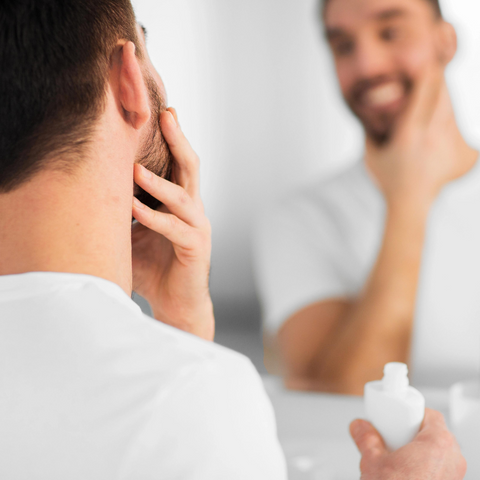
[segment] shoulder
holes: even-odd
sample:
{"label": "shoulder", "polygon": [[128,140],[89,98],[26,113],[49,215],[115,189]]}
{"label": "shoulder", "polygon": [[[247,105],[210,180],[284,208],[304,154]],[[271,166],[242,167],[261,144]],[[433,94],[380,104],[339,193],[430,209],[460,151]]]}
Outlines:
{"label": "shoulder", "polygon": [[[202,339],[161,322],[144,314],[136,303],[117,286],[105,281],[99,282],[97,278],[82,284],[81,289],[64,289],[54,299],[58,316],[68,324],[71,334],[88,343],[94,341],[96,351],[101,358],[108,351],[112,361],[125,362],[131,358],[129,370],[132,374],[150,372],[153,378],[166,381],[180,372],[208,364],[216,364],[231,368],[249,369],[248,359],[242,355],[219,345]],[[107,368],[112,368],[111,362],[101,362],[99,357],[98,364]]]}
{"label": "shoulder", "polygon": [[291,205],[295,208],[310,206],[320,208],[326,208],[330,204],[355,198],[360,196],[363,197],[372,193],[376,189],[370,178],[363,161],[358,161],[341,171],[322,179],[309,182],[299,186],[288,195],[280,199],[283,206]]}
{"label": "shoulder", "polygon": [[225,369],[234,368],[241,370],[251,370],[252,366],[250,360],[244,355],[215,343],[200,338],[196,336],[165,324],[154,319],[144,314],[139,321],[138,329],[141,330],[141,335],[162,346],[162,357],[167,356],[175,356],[182,365],[191,365],[196,369],[208,365],[215,365],[224,367]]}
{"label": "shoulder", "polygon": [[345,222],[349,222],[350,218],[366,214],[372,210],[378,210],[382,203],[382,197],[369,175],[363,161],[357,161],[352,165],[335,174],[323,179],[309,182],[299,186],[283,195],[274,205],[270,204],[259,216],[257,230],[260,236],[288,228],[295,228],[301,234],[311,233],[310,228],[323,228]]}
{"label": "shoulder", "polygon": [[285,467],[283,455],[277,439],[274,412],[257,371],[247,357],[217,345],[193,338],[181,339],[181,356],[189,355],[190,361],[177,371],[168,386],[162,385],[150,409],[150,417],[139,434],[138,442],[142,447],[132,459],[131,467],[137,474],[144,469],[160,472],[162,478],[209,478],[214,480],[233,477],[257,479],[270,478],[285,478]]}
{"label": "shoulder", "polygon": [[154,368],[172,373],[171,378],[178,374],[186,378],[190,375],[203,375],[217,377],[222,374],[226,375],[230,373],[238,378],[250,378],[256,371],[248,358],[242,354],[210,341],[205,340],[156,320],[142,313],[132,318],[126,334],[136,339],[132,343],[132,349]]}

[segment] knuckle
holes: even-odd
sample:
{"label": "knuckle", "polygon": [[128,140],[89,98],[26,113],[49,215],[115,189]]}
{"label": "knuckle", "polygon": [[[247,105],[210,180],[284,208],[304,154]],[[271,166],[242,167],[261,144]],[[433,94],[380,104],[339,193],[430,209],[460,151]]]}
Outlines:
{"label": "knuckle", "polygon": [[370,468],[371,462],[370,458],[364,455],[361,459],[360,465],[360,469],[362,473],[366,473]]}
{"label": "knuckle", "polygon": [[204,245],[205,241],[205,240],[201,232],[197,230],[196,230],[194,234],[192,236],[192,242],[193,246],[197,249],[202,249]]}
{"label": "knuckle", "polygon": [[212,232],[212,228],[210,223],[208,219],[205,221],[204,227],[200,230],[202,234],[203,238],[204,238],[209,241],[210,241]]}
{"label": "knuckle", "polygon": [[176,227],[178,232],[182,239],[189,241],[187,240],[189,239],[191,232],[191,228],[182,221],[177,218],[177,222]]}
{"label": "knuckle", "polygon": [[438,411],[436,411],[437,419],[437,420],[442,422],[443,425],[446,425],[445,418],[444,414]]}
{"label": "knuckle", "polygon": [[455,441],[452,435],[447,430],[443,430],[445,431],[439,432],[436,436],[436,443],[437,449],[438,449],[442,452],[444,452],[453,448],[455,444]]}
{"label": "knuckle", "polygon": [[430,410],[429,413],[430,417],[435,421],[438,422],[445,423],[444,415],[440,412],[437,410]]}
{"label": "knuckle", "polygon": [[190,198],[186,191],[182,188],[181,187],[178,191],[178,201],[181,205],[185,205],[189,203],[190,199]]}
{"label": "knuckle", "polygon": [[[386,474],[388,469],[388,465],[381,465],[380,457],[372,452],[366,452],[362,457],[360,463],[360,469],[363,475],[373,471],[377,471],[381,470],[383,474]],[[386,475],[381,478],[391,478]]]}
{"label": "knuckle", "polygon": [[210,236],[204,232],[196,230],[193,241],[194,244],[197,249],[203,251],[210,251],[211,243]]}
{"label": "knuckle", "polygon": [[171,214],[166,217],[166,228],[170,231],[177,229],[178,225],[178,218]]}
{"label": "knuckle", "polygon": [[147,227],[151,227],[151,226],[154,221],[155,216],[155,212],[149,208],[146,208],[142,210],[142,223],[146,225]]}
{"label": "knuckle", "polygon": [[443,415],[439,410],[435,409],[428,409],[428,410],[430,413],[430,415],[434,416],[436,419],[443,418]]}
{"label": "knuckle", "polygon": [[203,230],[207,236],[210,237],[212,232],[212,228],[211,223],[207,217],[205,215],[201,225],[202,232]]}

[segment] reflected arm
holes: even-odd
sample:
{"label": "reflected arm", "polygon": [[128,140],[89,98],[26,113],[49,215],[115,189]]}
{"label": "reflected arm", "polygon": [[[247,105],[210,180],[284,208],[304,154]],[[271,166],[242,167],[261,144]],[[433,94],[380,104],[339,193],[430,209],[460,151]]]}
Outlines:
{"label": "reflected arm", "polygon": [[287,386],[307,390],[317,390],[362,395],[364,383],[381,377],[384,364],[391,361],[408,363],[416,295],[428,210],[416,204],[403,203],[398,205],[389,205],[385,228],[383,244],[369,279],[361,295],[354,301],[332,299],[314,304],[294,314],[284,325],[277,336],[284,365]]}

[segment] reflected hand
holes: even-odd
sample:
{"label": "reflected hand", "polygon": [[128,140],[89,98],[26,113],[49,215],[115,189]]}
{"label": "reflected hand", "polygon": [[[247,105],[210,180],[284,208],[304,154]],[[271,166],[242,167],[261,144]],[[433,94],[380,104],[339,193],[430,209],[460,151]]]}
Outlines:
{"label": "reflected hand", "polygon": [[211,247],[211,226],[205,214],[199,191],[199,160],[179,127],[175,110],[169,109],[160,116],[161,129],[175,160],[173,171],[176,184],[159,177],[138,164],[134,164],[134,178],[136,183],[147,192],[162,202],[163,206],[157,211],[152,210],[134,198],[133,215],[139,223],[132,227],[133,289],[150,303],[155,319],[208,340],[214,340],[214,322],[213,309],[209,291],[209,278]]}
{"label": "reflected hand", "polygon": [[415,204],[420,202],[429,206],[437,196],[443,186],[458,175],[458,160],[456,156],[458,141],[454,113],[444,76],[444,69],[439,64],[426,68],[413,92],[407,109],[399,120],[393,136],[389,143],[379,147],[368,139],[366,162],[384,194],[388,203],[402,203],[411,198]]}
{"label": "reflected hand", "polygon": [[355,420],[350,426],[350,432],[362,456],[360,467],[363,480],[462,480],[466,472],[466,462],[454,437],[447,429],[442,415],[437,411],[426,409],[424,422],[420,431],[411,443],[393,452],[388,451],[380,435],[369,422],[362,420]]}

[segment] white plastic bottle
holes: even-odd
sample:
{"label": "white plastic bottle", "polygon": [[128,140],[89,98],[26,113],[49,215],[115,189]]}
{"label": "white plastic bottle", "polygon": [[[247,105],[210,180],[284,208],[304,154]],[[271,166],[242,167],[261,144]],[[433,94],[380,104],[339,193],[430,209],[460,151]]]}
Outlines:
{"label": "white plastic bottle", "polygon": [[385,365],[383,380],[368,382],[365,386],[365,405],[367,417],[384,439],[386,446],[393,451],[409,443],[419,431],[425,412],[425,399],[421,393],[409,385],[407,364],[394,362]]}

